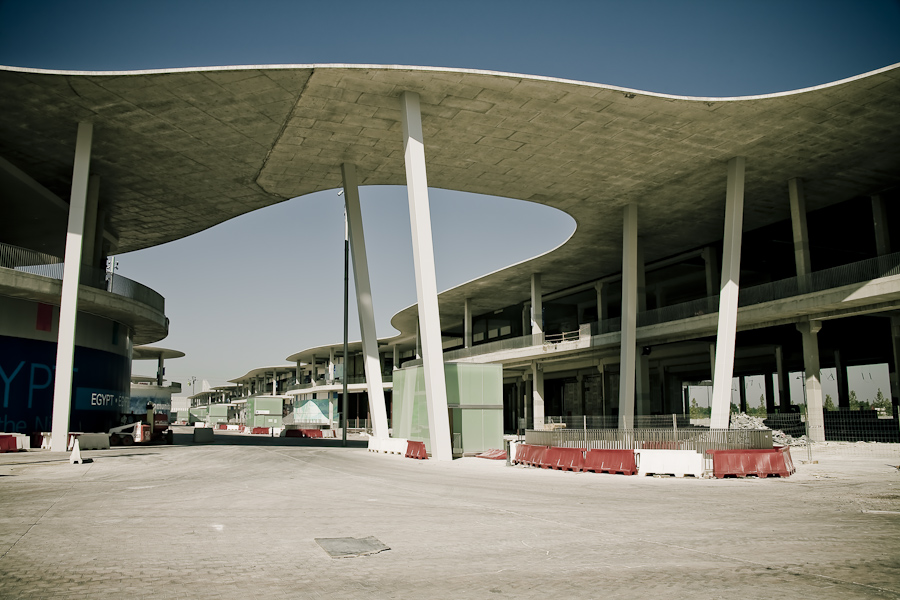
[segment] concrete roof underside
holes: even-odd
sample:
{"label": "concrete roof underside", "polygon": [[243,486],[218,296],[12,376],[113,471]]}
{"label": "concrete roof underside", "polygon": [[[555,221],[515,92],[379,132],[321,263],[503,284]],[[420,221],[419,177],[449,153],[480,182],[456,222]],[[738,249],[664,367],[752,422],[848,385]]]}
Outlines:
{"label": "concrete roof underside", "polygon": [[[481,71],[366,65],[305,65],[269,67],[232,67],[160,72],[82,73],[0,69],[0,155],[61,198],[68,198],[77,121],[95,121],[92,172],[101,176],[100,199],[120,254],[182,238],[244,213],[294,197],[341,186],[340,163],[355,162],[361,185],[406,184],[398,97],[404,90],[420,93],[429,186],[532,201],[563,210],[577,221],[576,233],[559,249],[440,294],[441,315],[448,324],[462,320],[463,298],[472,297],[476,315],[527,299],[531,272],[543,272],[543,288],[548,293],[621,270],[622,206],[637,204],[644,259],[649,262],[719,240],[723,231],[726,161],[735,156],[747,157],[744,231],[789,218],[786,180],[804,178],[808,211],[896,186],[900,167],[900,65],[808,90],[744,98],[686,98],[575,81]],[[402,333],[414,335],[415,306],[396,314],[392,322]]]}

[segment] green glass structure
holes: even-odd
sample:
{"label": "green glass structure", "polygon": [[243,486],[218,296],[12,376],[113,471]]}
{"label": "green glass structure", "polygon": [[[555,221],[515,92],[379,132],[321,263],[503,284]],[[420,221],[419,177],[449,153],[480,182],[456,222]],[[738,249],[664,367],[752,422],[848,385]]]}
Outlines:
{"label": "green glass structure", "polygon": [[[472,455],[491,449],[503,448],[502,366],[493,364],[448,363],[444,365],[450,423],[454,455]],[[393,437],[402,438],[425,442],[427,451],[431,452],[423,368],[419,366],[412,366],[394,371],[392,410]]]}

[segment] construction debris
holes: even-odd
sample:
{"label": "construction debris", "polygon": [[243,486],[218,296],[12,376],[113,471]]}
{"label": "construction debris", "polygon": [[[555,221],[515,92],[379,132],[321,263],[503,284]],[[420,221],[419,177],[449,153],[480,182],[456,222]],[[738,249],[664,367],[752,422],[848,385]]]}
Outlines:
{"label": "construction debris", "polygon": [[[732,413],[730,423],[730,429],[735,430],[750,430],[771,429],[764,424],[764,419],[744,413]],[[802,436],[797,438],[787,434],[780,430],[772,430],[772,438],[775,445],[800,447],[808,445],[806,436]]]}

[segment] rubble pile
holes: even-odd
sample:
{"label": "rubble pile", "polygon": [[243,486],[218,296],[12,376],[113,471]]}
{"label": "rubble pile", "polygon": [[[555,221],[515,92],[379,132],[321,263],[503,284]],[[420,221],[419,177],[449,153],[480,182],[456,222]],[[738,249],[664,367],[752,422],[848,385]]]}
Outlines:
{"label": "rubble pile", "polygon": [[[764,419],[743,413],[731,414],[730,425],[730,429],[735,430],[748,430],[771,429],[764,424]],[[806,446],[807,443],[806,436],[796,438],[779,430],[772,430],[772,437],[774,445],[785,446]]]}

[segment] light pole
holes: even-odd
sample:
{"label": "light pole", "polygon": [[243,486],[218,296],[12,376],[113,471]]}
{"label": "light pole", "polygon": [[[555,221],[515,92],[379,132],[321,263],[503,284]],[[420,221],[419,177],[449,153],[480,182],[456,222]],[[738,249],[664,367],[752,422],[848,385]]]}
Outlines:
{"label": "light pole", "polygon": [[[343,331],[343,357],[342,380],[342,446],[347,447],[347,441],[348,409],[349,404],[348,399],[348,321],[349,281],[349,235],[348,218],[345,201],[344,220],[345,229],[344,252],[344,260]],[[338,195],[343,195],[343,189]]]}

